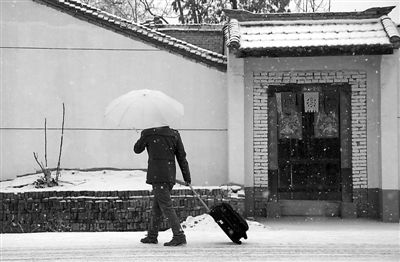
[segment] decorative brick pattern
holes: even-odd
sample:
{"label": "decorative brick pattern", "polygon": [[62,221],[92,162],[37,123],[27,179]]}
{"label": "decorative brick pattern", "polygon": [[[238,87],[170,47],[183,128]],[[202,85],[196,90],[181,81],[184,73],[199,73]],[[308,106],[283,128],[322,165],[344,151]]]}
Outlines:
{"label": "decorative brick pattern", "polygon": [[253,143],[254,173],[254,187],[268,187],[268,102],[267,89],[262,87],[261,85],[257,86],[255,84],[253,94]]}
{"label": "decorative brick pattern", "polygon": [[353,189],[367,188],[367,117],[367,107],[366,103],[367,99],[366,80],[366,74],[362,72],[350,72],[346,75],[349,77],[349,83],[351,86],[352,91],[351,96],[352,120],[352,161],[353,183]]}
{"label": "decorative brick pattern", "polygon": [[268,101],[267,90],[269,85],[301,84],[324,83],[348,83],[351,87],[351,99],[352,121],[351,127],[352,135],[352,155],[353,189],[367,188],[367,130],[367,88],[366,84],[367,78],[366,73],[362,71],[287,71],[283,72],[253,72],[253,113],[254,117],[253,132],[254,140],[253,138],[254,176],[254,187],[268,187],[268,120],[267,107]]}
{"label": "decorative brick pattern", "polygon": [[[146,231],[151,210],[153,197],[150,191],[117,191],[101,192],[97,191],[65,192],[32,192],[13,194],[15,193],[0,193],[0,215],[1,233],[8,233],[60,231]],[[189,216],[197,216],[207,212],[190,190],[173,190],[172,195],[173,205],[181,222]],[[244,211],[244,198],[230,197],[228,190],[216,189],[201,189],[197,191],[209,207],[222,202],[227,202],[242,215]],[[164,220],[161,227],[166,230],[168,221]]]}

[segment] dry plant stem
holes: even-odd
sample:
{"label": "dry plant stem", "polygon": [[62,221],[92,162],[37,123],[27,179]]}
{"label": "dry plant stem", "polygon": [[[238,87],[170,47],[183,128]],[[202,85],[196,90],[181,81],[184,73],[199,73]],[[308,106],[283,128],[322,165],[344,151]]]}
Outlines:
{"label": "dry plant stem", "polygon": [[45,126],[44,130],[45,148],[44,147],[45,151],[45,165],[46,169],[48,167],[47,154],[47,120],[45,117]]}
{"label": "dry plant stem", "polygon": [[49,187],[51,183],[51,174],[50,170],[46,169],[43,165],[43,163],[39,162],[37,153],[33,152],[34,157],[37,163],[41,169],[45,177],[46,182]]}
{"label": "dry plant stem", "polygon": [[45,170],[42,164],[39,162],[37,153],[33,152],[33,155],[37,163],[41,169],[43,173],[44,174],[45,174]]}
{"label": "dry plant stem", "polygon": [[58,180],[60,172],[60,163],[62,150],[63,142],[64,129],[65,113],[65,106],[63,102],[63,113],[62,126],[61,139],[60,144],[60,148],[58,162],[56,172],[56,180],[54,181],[58,182]]}

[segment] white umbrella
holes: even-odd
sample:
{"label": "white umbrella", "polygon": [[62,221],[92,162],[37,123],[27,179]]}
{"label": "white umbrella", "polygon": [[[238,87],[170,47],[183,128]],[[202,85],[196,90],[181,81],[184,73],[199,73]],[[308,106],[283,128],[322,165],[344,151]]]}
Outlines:
{"label": "white umbrella", "polygon": [[134,90],[113,100],[106,108],[105,117],[118,126],[122,127],[140,129],[169,125],[170,126],[174,126],[178,124],[184,113],[184,108],[182,104],[160,91],[144,89],[140,90]]}

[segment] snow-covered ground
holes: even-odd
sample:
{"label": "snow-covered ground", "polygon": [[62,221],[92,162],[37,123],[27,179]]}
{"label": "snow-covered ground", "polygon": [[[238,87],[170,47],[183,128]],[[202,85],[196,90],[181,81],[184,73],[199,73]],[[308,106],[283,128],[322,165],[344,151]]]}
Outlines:
{"label": "snow-covered ground", "polygon": [[[120,191],[125,190],[151,190],[151,186],[146,184],[145,181],[146,174],[144,171],[136,170],[125,170],[127,171],[111,170],[83,171],[72,170],[62,170],[59,180],[60,180],[59,186],[48,188],[41,188],[37,189],[32,183],[44,175],[41,173],[23,176],[18,177],[12,180],[4,181],[0,182],[0,192],[16,192],[39,191],[81,191],[92,190],[90,191],[102,190],[106,191],[111,190],[116,190]],[[55,176],[53,171],[52,177]]]}
{"label": "snow-covered ground", "polygon": [[352,220],[342,220],[338,218],[287,218],[276,220],[249,221],[248,239],[243,241],[243,245],[237,245],[231,242],[223,232],[209,216],[205,214],[194,218],[190,217],[184,222],[188,245],[180,247],[164,247],[163,243],[169,241],[171,237],[171,231],[160,232],[158,245],[146,245],[140,243],[140,239],[144,236],[146,232],[98,232],[9,234],[1,234],[1,261],[160,261],[183,261],[187,262],[194,261],[349,261],[371,261],[375,262],[392,261],[400,261],[399,224],[383,223],[376,221],[360,219]]}
{"label": "snow-covered ground", "polygon": [[[146,172],[139,170],[102,170],[90,171],[68,170],[62,170],[59,180],[59,186],[42,188],[35,188],[34,182],[43,176],[42,173],[20,176],[12,180],[0,181],[0,192],[12,192],[43,191],[110,191],[114,190],[118,191],[131,190],[151,190],[151,186],[145,183],[146,179]],[[233,189],[235,194],[241,194],[244,192],[239,190],[241,186],[195,186],[193,187],[198,189],[203,188],[213,189],[217,188]],[[189,188],[179,184],[175,184],[174,189],[189,189]],[[54,171],[51,177],[55,177]]]}
{"label": "snow-covered ground", "polygon": [[[249,221],[248,239],[241,245],[234,245],[208,214],[195,217],[189,217],[182,224],[189,244],[182,247],[165,247],[161,244],[170,240],[172,234],[170,230],[160,233],[158,245],[145,245],[140,243],[140,239],[145,236],[145,232],[84,232],[5,234],[0,234],[0,261],[160,261],[210,261],[334,261],[400,261],[400,229],[398,223],[386,223],[365,219],[343,220],[339,218],[306,218],[290,217],[274,220],[258,219],[258,221]],[[53,188],[36,189],[32,184],[40,175],[23,176],[11,181],[0,182],[0,192],[21,192],[41,190],[146,190],[151,188],[145,182],[145,173],[141,171],[115,171],[107,170],[90,172],[76,171],[63,171],[61,178],[61,186]]]}

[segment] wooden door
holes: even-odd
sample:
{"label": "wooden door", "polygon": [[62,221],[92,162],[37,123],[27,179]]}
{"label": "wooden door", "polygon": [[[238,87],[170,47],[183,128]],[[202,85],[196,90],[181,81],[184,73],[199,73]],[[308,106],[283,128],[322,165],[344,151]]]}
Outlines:
{"label": "wooden door", "polygon": [[[339,109],[340,107],[339,88],[330,86],[297,86],[276,87],[270,96],[276,100],[278,114],[277,121],[277,148],[278,170],[277,193],[279,199],[304,200],[341,200],[341,154]],[[313,107],[310,107],[309,101],[314,102]]]}

